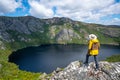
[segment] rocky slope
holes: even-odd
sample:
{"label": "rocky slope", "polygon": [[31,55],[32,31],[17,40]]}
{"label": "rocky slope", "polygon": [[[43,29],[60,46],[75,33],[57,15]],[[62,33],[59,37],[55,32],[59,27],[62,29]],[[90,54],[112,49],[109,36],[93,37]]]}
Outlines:
{"label": "rocky slope", "polygon": [[90,63],[89,66],[86,66],[84,65],[80,62],[78,61],[74,61],[76,62],[73,62],[67,66],[64,70],[59,69],[59,68],[55,71],[53,72],[51,78],[50,76],[50,80],[120,80],[120,62],[111,63],[105,62],[99,62],[99,68],[100,66],[99,70],[95,70],[95,66],[93,62]]}
{"label": "rocky slope", "polygon": [[[61,17],[63,18],[54,17],[56,18],[45,19],[41,19],[30,16],[22,17],[10,17],[0,16],[0,45],[2,45],[2,47],[0,49],[4,49],[6,44],[7,44],[7,46],[14,48],[19,48],[32,45],[49,44],[65,44],[69,43],[84,44],[86,43],[86,39],[88,35],[88,34],[93,33],[97,35],[101,42],[102,43],[106,44],[109,43],[115,43],[119,44],[120,42],[120,28],[118,25],[117,27],[113,25],[114,26],[109,26],[94,24],[89,24],[81,22],[70,20],[72,19]],[[17,47],[14,47],[15,46]]]}

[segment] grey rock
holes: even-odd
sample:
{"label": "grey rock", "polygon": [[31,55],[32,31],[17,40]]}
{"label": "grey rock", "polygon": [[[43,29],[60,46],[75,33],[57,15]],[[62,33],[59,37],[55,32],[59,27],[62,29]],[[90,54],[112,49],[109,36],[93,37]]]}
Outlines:
{"label": "grey rock", "polygon": [[4,50],[5,48],[5,46],[3,42],[1,40],[0,43],[0,49]]}
{"label": "grey rock", "polygon": [[81,37],[71,29],[63,29],[56,35],[56,39],[59,43],[59,41],[69,41],[73,39],[71,38],[76,38],[80,39]]}
{"label": "grey rock", "polygon": [[51,75],[50,80],[120,80],[120,62],[111,63],[107,62],[99,62],[99,66],[100,66],[99,70],[97,70],[95,69],[95,65],[92,61],[89,65],[90,66],[85,66],[85,65],[78,61],[74,61],[76,62],[73,62],[70,64],[62,71],[52,73],[52,77]]}
{"label": "grey rock", "polygon": [[[44,22],[39,19],[38,19],[34,17],[29,16],[25,17],[8,17],[0,16],[0,35],[2,38],[2,40],[9,42],[11,42],[13,37],[17,36],[16,37],[21,34],[23,35],[24,34],[29,35],[33,33],[31,32],[38,32],[43,33],[44,31],[43,25],[45,25]],[[14,36],[13,35],[14,33]]]}
{"label": "grey rock", "polygon": [[0,64],[0,70],[2,68],[2,64]]}
{"label": "grey rock", "polygon": [[120,37],[120,30],[119,29],[115,29],[110,28],[103,30],[102,33],[111,37]]}
{"label": "grey rock", "polygon": [[55,18],[46,19],[45,22],[46,24],[51,25],[49,24],[56,25],[60,25],[65,23],[69,23],[73,24],[74,22],[74,21],[68,18],[63,17],[59,18],[60,17],[53,17]]}
{"label": "grey rock", "polygon": [[13,20],[12,22],[12,26],[11,24],[7,29],[7,30],[11,30],[16,31],[20,33],[30,34],[30,33],[27,27],[25,26],[27,25],[25,25],[18,20]]}

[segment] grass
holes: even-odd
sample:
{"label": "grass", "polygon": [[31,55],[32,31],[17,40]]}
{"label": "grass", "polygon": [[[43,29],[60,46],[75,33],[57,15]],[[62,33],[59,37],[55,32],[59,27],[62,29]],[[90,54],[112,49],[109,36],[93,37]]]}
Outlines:
{"label": "grass", "polygon": [[106,61],[111,62],[120,62],[120,55],[114,55],[112,56],[107,58]]}
{"label": "grass", "polygon": [[0,49],[0,56],[1,54],[0,59],[0,80],[38,80],[38,79],[41,74],[42,73],[33,73],[25,71],[23,71],[19,70],[18,66],[16,64],[8,62],[8,55],[9,55],[11,51],[7,50],[5,51],[1,51]]}
{"label": "grass", "polygon": [[8,49],[10,50],[7,49],[5,50],[0,50],[0,80],[38,80],[38,79],[41,74],[42,73],[33,73],[25,71],[23,71],[19,70],[18,66],[16,64],[8,62],[8,56],[11,54],[12,50]]}
{"label": "grass", "polygon": [[19,70],[17,65],[16,65],[12,63],[6,62],[1,61],[3,62],[0,61],[1,66],[0,69],[0,80],[38,80],[38,79],[40,75],[40,73],[33,73]]}
{"label": "grass", "polygon": [[10,50],[0,50],[0,61],[8,61],[8,57],[11,52]]}

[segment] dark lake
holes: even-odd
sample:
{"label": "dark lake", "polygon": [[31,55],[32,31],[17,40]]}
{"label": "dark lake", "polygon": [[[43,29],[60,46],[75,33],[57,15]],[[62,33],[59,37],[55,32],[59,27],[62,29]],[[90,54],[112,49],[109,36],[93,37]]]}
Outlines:
{"label": "dark lake", "polygon": [[[18,65],[21,70],[24,70],[32,72],[44,72],[49,73],[53,71],[54,69],[55,71],[57,67],[63,68],[65,67],[73,61],[79,60],[84,62],[85,60],[85,56],[87,52],[87,45],[77,45],[73,44],[71,45],[43,45],[36,47],[30,47],[22,49],[12,53],[9,57],[9,62],[13,62]],[[120,54],[120,46],[105,45],[101,45],[100,51],[98,57],[98,61],[104,60],[108,57],[113,55]],[[91,58],[90,56],[89,62],[94,61],[92,56]]]}

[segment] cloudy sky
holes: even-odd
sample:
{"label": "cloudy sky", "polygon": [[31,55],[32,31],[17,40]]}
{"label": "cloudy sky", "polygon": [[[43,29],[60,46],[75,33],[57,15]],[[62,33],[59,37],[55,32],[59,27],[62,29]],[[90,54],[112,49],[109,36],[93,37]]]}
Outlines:
{"label": "cloudy sky", "polygon": [[96,23],[108,25],[120,25],[120,0],[0,0],[0,16],[25,16],[29,15],[34,16],[40,18],[44,18],[61,17],[66,17],[70,18],[74,20],[90,23]]}

